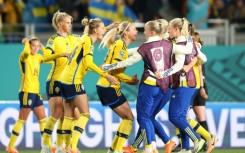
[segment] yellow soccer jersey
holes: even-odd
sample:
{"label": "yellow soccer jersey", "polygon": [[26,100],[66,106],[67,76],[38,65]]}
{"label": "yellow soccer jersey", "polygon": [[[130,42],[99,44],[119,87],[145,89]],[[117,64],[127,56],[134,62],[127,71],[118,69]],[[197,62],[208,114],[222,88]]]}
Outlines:
{"label": "yellow soccer jersey", "polygon": [[[193,66],[193,69],[196,81],[196,87],[194,88],[200,88],[200,77],[199,68],[197,64]],[[180,86],[188,87],[186,79],[184,82],[183,80],[183,86],[182,84],[180,81]]]}
{"label": "yellow soccer jersey", "polygon": [[196,64],[197,65],[193,66],[193,68],[196,80],[196,88],[200,88],[200,83],[201,85],[200,78],[199,66]]}
{"label": "yellow soccer jersey", "polygon": [[106,72],[103,71],[97,66],[93,63],[93,54],[94,46],[93,46],[91,38],[87,35],[83,35],[80,42],[79,42],[78,46],[76,46],[74,50],[70,55],[68,62],[64,70],[61,75],[60,80],[62,83],[67,84],[82,84],[83,82],[83,78],[84,78],[86,74],[88,69],[89,69],[105,77],[106,76]]}
{"label": "yellow soccer jersey", "polygon": [[[58,34],[55,34],[48,40],[46,48],[44,52],[44,56],[51,55],[49,54],[54,54],[71,53],[74,48],[77,44],[79,40],[80,39],[78,35],[69,35],[66,37],[64,37]],[[52,62],[52,67],[48,76],[47,80],[58,81],[62,72],[64,69],[68,61],[68,58],[66,57],[62,57],[57,59]]]}
{"label": "yellow soccer jersey", "polygon": [[[106,57],[104,61],[104,64],[111,64],[119,62],[128,58],[128,50],[126,45],[124,41],[120,39],[115,42],[110,46]],[[115,76],[118,80],[126,83],[131,81],[131,77],[127,76],[124,72],[126,68],[121,68],[119,69],[113,70],[109,72],[111,75]],[[112,87],[116,88],[120,88],[120,84],[118,85],[111,85],[104,77],[100,77],[97,83],[97,85],[107,87],[111,86]]]}
{"label": "yellow soccer jersey", "polygon": [[39,93],[39,77],[40,67],[40,63],[51,60],[53,60],[61,55],[62,54],[56,54],[48,56],[44,58],[43,57],[43,56],[39,54],[35,54],[35,55],[30,54],[30,44],[27,42],[26,41],[24,49],[20,56],[19,62],[21,75],[21,83],[19,91],[34,93]]}

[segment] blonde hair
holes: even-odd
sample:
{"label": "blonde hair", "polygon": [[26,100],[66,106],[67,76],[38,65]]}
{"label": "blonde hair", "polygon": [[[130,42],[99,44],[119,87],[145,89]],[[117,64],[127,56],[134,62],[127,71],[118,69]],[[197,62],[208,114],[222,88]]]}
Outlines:
{"label": "blonde hair", "polygon": [[123,38],[125,31],[127,31],[129,28],[131,24],[131,23],[127,21],[123,21],[125,22],[120,23],[118,27],[119,28],[114,28],[112,29],[108,32],[107,33],[103,38],[99,46],[99,47],[103,46],[102,47],[108,46],[109,47],[114,41],[117,34],[122,38]]}
{"label": "blonde hair", "polygon": [[27,37],[29,38],[27,38],[30,45],[33,41],[39,41],[40,42],[39,38],[35,37],[37,36],[31,35],[29,36]]}
{"label": "blonde hair", "polygon": [[58,12],[60,11],[56,12],[53,16],[52,21],[52,25],[57,31],[58,29],[58,23],[62,22],[64,19],[64,18],[68,17],[72,20],[71,21],[73,20],[72,16],[71,16],[68,14],[64,12]]}
{"label": "blonde hair", "polygon": [[163,32],[163,29],[162,24],[160,20],[159,21],[157,20],[151,20],[153,21],[148,21],[145,25],[145,27],[149,27],[150,31],[152,31],[157,32],[155,33],[159,36],[161,36]]}
{"label": "blonde hair", "polygon": [[95,29],[96,29],[98,28],[100,23],[102,23],[102,20],[98,18],[92,19],[89,20],[89,19],[85,17],[81,22],[82,25],[85,26],[84,32],[82,33],[87,34],[93,34]]}
{"label": "blonde hair", "polygon": [[159,22],[161,25],[162,30],[160,35],[159,35],[163,40],[163,35],[167,32],[168,24],[169,24],[167,20],[163,19],[157,19],[156,22]]}
{"label": "blonde hair", "polygon": [[168,23],[175,28],[181,29],[180,30],[180,34],[184,36],[186,36],[190,35],[189,32],[190,28],[189,30],[189,23],[186,18],[176,18],[172,20]]}

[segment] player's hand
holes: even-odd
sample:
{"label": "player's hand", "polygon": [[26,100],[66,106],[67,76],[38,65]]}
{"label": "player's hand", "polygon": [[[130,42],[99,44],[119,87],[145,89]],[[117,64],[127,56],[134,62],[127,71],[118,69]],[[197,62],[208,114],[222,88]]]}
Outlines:
{"label": "player's hand", "polygon": [[139,81],[137,77],[137,74],[136,74],[132,76],[131,79],[131,81],[127,84],[132,85],[136,85],[140,82]]}
{"label": "player's hand", "polygon": [[23,38],[22,40],[22,44],[24,44],[29,41],[28,40],[27,38]]}
{"label": "player's hand", "polygon": [[111,83],[112,84],[119,85],[120,83],[114,76],[107,74],[106,77],[107,81]]}
{"label": "player's hand", "polygon": [[112,23],[106,27],[108,30],[112,29],[113,28],[117,28],[118,27],[120,23],[118,22],[114,22]]}
{"label": "player's hand", "polygon": [[200,94],[204,99],[208,99],[208,95],[206,93],[205,88],[201,87],[200,90]]}
{"label": "player's hand", "polygon": [[68,53],[63,53],[62,52],[61,57],[69,57],[70,54]]}
{"label": "player's hand", "polygon": [[191,68],[187,65],[184,65],[182,69],[183,72],[187,73],[190,69]]}
{"label": "player's hand", "polygon": [[155,71],[155,76],[157,79],[161,79],[162,77],[160,72],[158,70],[156,73]]}

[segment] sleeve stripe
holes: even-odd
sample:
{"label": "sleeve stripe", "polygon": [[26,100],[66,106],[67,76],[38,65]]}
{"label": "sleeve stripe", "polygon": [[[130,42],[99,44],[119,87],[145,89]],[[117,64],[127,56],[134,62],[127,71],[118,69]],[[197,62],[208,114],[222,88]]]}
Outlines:
{"label": "sleeve stripe", "polygon": [[117,61],[123,61],[121,59],[117,58],[113,59]]}
{"label": "sleeve stripe", "polygon": [[54,50],[50,47],[46,47],[46,49],[48,49],[52,51],[52,54],[55,54]]}

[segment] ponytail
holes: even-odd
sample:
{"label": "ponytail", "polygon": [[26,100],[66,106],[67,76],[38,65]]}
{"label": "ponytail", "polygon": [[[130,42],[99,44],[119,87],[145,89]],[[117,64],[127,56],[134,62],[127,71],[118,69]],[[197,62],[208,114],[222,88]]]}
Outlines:
{"label": "ponytail", "polygon": [[108,32],[106,34],[103,38],[99,46],[100,49],[101,45],[103,49],[106,45],[108,47],[114,42],[118,29],[119,28],[114,28],[112,29]]}
{"label": "ponytail", "polygon": [[82,25],[85,26],[84,32],[82,33],[86,34],[90,35],[88,34],[93,34],[95,29],[99,27],[99,25],[102,21],[102,20],[98,18],[92,19],[89,20],[86,16],[81,22]]}
{"label": "ponytail", "polygon": [[159,28],[161,28],[159,36],[160,36],[162,40],[163,38],[163,37],[167,31],[168,25],[168,21],[164,19],[157,19],[156,21],[160,23],[159,26],[162,26]]}
{"label": "ponytail", "polygon": [[186,36],[190,35],[189,32],[189,23],[186,18],[182,18],[181,21],[182,19],[182,28],[180,32],[181,35]]}
{"label": "ponytail", "polygon": [[188,31],[191,36],[194,36],[195,34],[195,26],[194,25],[190,23],[189,26]]}
{"label": "ponytail", "polygon": [[118,27],[119,28],[114,28],[109,31],[103,38],[99,46],[99,47],[101,46],[103,47],[108,46],[108,47],[114,42],[117,35],[121,37],[122,38],[123,38],[125,33],[129,28],[131,24],[131,23],[127,21],[123,21],[125,22],[120,23]]}
{"label": "ponytail", "polygon": [[83,20],[82,18],[81,25],[84,26],[85,26],[84,33],[84,34],[88,34],[88,30],[89,26],[88,25],[89,19],[86,17],[85,16]]}

